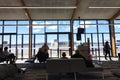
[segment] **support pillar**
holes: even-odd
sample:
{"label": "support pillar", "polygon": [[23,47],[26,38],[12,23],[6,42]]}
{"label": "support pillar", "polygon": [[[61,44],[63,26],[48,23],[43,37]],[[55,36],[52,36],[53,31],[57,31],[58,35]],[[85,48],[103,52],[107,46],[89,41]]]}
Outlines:
{"label": "support pillar", "polygon": [[109,23],[110,24],[112,25],[109,25],[110,38],[111,50],[112,56],[116,57],[117,55],[116,50],[116,46],[115,42],[116,44],[115,35],[114,24],[114,20],[110,20]]}
{"label": "support pillar", "polygon": [[32,57],[32,22],[33,21],[29,20],[29,51],[28,49],[29,53],[28,51],[29,55],[29,58]]}

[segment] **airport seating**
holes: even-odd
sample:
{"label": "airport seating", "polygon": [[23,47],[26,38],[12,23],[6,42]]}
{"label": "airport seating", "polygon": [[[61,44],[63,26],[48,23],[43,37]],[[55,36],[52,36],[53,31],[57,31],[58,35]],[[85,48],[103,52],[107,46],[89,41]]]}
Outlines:
{"label": "airport seating", "polygon": [[0,80],[21,80],[23,74],[22,73],[18,73],[18,70],[15,68],[16,67],[11,64],[0,64]]}
{"label": "airport seating", "polygon": [[[103,68],[100,66],[96,64],[94,64],[94,67],[86,67],[86,65],[83,59],[81,58],[75,59],[77,58],[73,58],[71,59],[48,59],[47,62],[46,66],[48,75],[50,74],[57,73],[74,73],[74,79],[76,80],[77,78],[76,77],[76,73],[85,73],[90,72],[88,73],[92,72],[96,72],[101,73],[102,77],[102,79],[104,79]],[[48,78],[49,77],[45,78],[48,79]]]}
{"label": "airport seating", "polygon": [[30,63],[34,63],[34,62],[36,58],[36,56],[34,56],[30,58],[25,61],[25,62]]}

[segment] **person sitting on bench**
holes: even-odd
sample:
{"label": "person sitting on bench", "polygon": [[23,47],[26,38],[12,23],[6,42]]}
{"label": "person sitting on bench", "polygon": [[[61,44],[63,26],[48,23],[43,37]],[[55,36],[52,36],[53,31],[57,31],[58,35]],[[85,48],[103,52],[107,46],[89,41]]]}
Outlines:
{"label": "person sitting on bench", "polygon": [[40,63],[45,62],[48,57],[49,56],[45,54],[47,53],[43,53],[45,52],[41,49],[43,48],[39,48],[38,52],[36,56],[36,57]]}
{"label": "person sitting on bench", "polygon": [[2,62],[6,60],[5,56],[4,56],[2,47],[0,47],[0,62]]}
{"label": "person sitting on bench", "polygon": [[77,50],[76,49],[75,54],[72,55],[71,58],[83,58],[85,62],[87,67],[94,67],[93,62],[92,64],[92,60],[88,60],[83,56],[79,53],[79,50]]}
{"label": "person sitting on bench", "polygon": [[8,52],[8,47],[4,47],[4,49],[3,54],[6,60],[6,63],[8,63],[8,61],[15,61],[15,55],[12,53]]}

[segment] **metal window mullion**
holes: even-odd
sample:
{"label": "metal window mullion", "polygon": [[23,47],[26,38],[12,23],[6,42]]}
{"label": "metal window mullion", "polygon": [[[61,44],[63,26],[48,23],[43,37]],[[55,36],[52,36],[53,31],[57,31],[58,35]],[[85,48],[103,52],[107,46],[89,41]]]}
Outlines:
{"label": "metal window mullion", "polygon": [[35,56],[35,51],[36,51],[35,49],[36,45],[35,47],[36,41],[35,42],[36,36],[36,34],[34,34],[34,54]]}
{"label": "metal window mullion", "polygon": [[97,21],[97,27],[96,25],[97,33],[97,38],[98,46],[98,50],[99,62],[100,60],[100,50],[99,39],[99,34],[98,23],[98,19]]}
{"label": "metal window mullion", "polygon": [[[12,34],[8,35],[10,36],[9,39],[10,44],[9,42],[9,48],[11,48],[11,38]],[[8,51],[11,52],[11,50]]]}
{"label": "metal window mullion", "polygon": [[21,37],[22,36],[21,44],[22,42],[21,46],[22,50],[21,48],[21,59],[23,59],[23,45],[24,39],[24,35],[22,33]]}
{"label": "metal window mullion", "polygon": [[17,20],[16,27],[16,53],[15,51],[16,55],[17,59],[18,57],[18,45],[17,47],[18,43],[17,45],[18,41],[18,22]]}

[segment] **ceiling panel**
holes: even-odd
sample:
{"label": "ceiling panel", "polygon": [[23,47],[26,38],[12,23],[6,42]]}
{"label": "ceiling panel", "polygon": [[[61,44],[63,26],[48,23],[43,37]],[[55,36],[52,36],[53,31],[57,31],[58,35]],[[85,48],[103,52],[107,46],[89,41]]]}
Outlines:
{"label": "ceiling panel", "polygon": [[47,9],[42,10],[44,9],[40,10],[42,9],[35,9],[33,10],[29,10],[30,14],[32,19],[69,19],[70,18],[72,14],[70,14],[74,11],[72,10],[63,10],[59,9],[61,10]]}
{"label": "ceiling panel", "polygon": [[[77,0],[23,0],[24,3],[22,3],[22,0],[0,0],[0,19],[5,20],[17,20],[21,19],[19,20],[30,19],[25,15],[26,11],[27,10],[28,14],[30,15],[31,19],[71,19],[74,9],[27,9],[26,10],[24,9],[13,9],[9,8],[5,9],[1,9],[2,6],[20,6],[25,5],[23,6],[38,7],[71,7],[76,5]],[[75,15],[74,19],[78,19],[79,15],[81,19],[109,19],[113,17],[116,13],[118,13],[117,17],[114,18],[119,19],[120,19],[119,14],[120,12],[118,12],[120,9],[120,8],[115,9],[111,8],[107,9],[107,8],[105,9],[101,8],[97,9],[89,8],[90,7],[120,7],[120,0],[79,0],[79,2],[80,2],[78,7],[75,11]]]}

